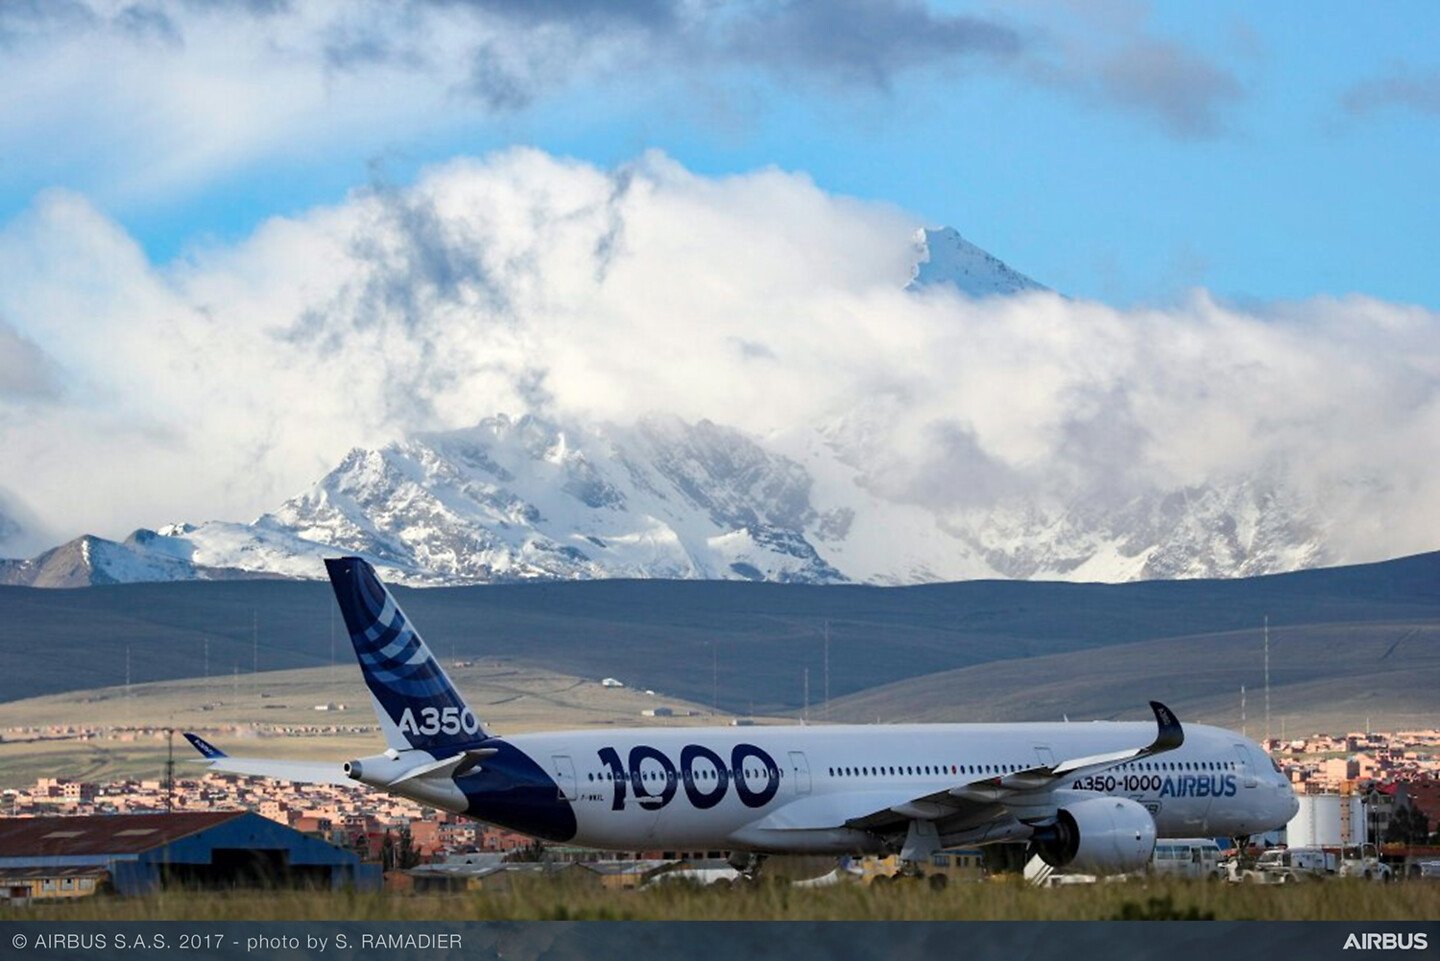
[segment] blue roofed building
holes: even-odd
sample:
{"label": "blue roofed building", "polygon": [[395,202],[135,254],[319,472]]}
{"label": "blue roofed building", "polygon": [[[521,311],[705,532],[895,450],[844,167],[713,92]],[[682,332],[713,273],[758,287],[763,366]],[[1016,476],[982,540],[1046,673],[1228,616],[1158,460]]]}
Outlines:
{"label": "blue roofed building", "polygon": [[329,890],[350,887],[373,890],[382,886],[380,865],[361,863],[358,855],[250,812],[223,812],[110,815],[75,817],[0,818],[0,896],[13,900],[77,897],[104,891],[136,896],[163,888],[228,889],[238,887],[294,887]]}

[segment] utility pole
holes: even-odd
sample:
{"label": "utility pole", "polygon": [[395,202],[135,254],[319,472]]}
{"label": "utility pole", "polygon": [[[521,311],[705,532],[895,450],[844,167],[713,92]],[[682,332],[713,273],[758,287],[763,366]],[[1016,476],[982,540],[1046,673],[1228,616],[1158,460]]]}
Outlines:
{"label": "utility pole", "polygon": [[165,767],[166,772],[165,781],[165,809],[167,814],[172,813],[173,807],[174,779],[174,750],[173,737],[175,732],[173,727],[167,727],[166,731],[167,741],[167,759]]}
{"label": "utility pole", "polygon": [[1270,751],[1271,727],[1270,680],[1270,657],[1268,619],[1268,613],[1264,619],[1264,689],[1265,711],[1266,751]]}
{"label": "utility pole", "polygon": [[824,708],[823,712],[824,720],[828,722],[830,718],[830,681],[829,650],[830,634],[828,618],[824,623],[824,629],[823,633],[824,639],[823,684]]}
{"label": "utility pole", "polygon": [[808,724],[808,715],[810,699],[810,692],[809,683],[810,671],[808,666],[803,669],[803,703],[802,724]]}

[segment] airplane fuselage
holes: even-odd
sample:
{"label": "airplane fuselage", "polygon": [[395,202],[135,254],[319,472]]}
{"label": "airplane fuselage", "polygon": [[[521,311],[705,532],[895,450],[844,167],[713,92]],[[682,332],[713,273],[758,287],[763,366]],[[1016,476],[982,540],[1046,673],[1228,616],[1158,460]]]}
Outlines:
{"label": "airplane fuselage", "polygon": [[[1154,729],[1149,723],[854,725],[646,729],[528,734],[483,742],[495,751],[475,772],[452,779],[439,795],[435,784],[425,785],[422,801],[549,840],[607,849],[731,849],[823,853],[864,853],[886,849],[884,834],[848,827],[809,830],[807,823],[841,824],[858,805],[881,811],[962,783],[1002,777],[1064,758],[1121,750],[1144,740]],[[1244,835],[1282,826],[1296,810],[1290,786],[1255,743],[1225,729],[1189,724],[1182,748],[1065,782],[1058,790],[1131,798],[1152,813],[1160,837]],[[1012,816],[973,818],[938,818],[945,844],[976,843],[1029,836],[1029,828]]]}

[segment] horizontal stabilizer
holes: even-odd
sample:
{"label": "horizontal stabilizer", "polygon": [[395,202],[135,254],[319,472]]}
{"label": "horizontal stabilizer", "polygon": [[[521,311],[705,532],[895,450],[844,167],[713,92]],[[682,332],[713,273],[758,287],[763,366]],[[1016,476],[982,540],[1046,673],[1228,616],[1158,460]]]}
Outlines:
{"label": "horizontal stabilizer", "polygon": [[190,732],[183,732],[183,735],[204,757],[213,759],[226,757],[225,753],[194,733]]}
{"label": "horizontal stabilizer", "polygon": [[346,775],[341,763],[231,757],[191,732],[185,732],[185,737],[203,756],[203,760],[192,762],[206,765],[207,771],[278,779],[300,783],[339,784],[352,785],[356,783]]}

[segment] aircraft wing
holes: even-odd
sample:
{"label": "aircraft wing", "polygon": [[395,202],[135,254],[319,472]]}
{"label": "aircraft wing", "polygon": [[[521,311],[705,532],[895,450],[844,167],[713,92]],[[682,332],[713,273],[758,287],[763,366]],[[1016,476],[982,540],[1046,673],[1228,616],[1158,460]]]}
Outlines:
{"label": "aircraft wing", "polygon": [[298,761],[257,758],[232,757],[193,733],[183,732],[186,738],[205,758],[194,763],[205,764],[209,771],[264,777],[303,783],[355,785],[356,781],[345,775],[342,763]]}
{"label": "aircraft wing", "polygon": [[1149,702],[1156,719],[1158,732],[1152,742],[1142,747],[1064,760],[1050,766],[1039,766],[1000,775],[989,776],[917,797],[898,791],[860,791],[793,802],[752,826],[770,830],[801,830],[844,826],[865,830],[898,829],[911,820],[938,820],[959,817],[968,822],[983,822],[1005,811],[1028,822],[1054,816],[1055,805],[1050,792],[1060,782],[1104,770],[1126,762],[1178,748],[1184,741],[1183,729],[1174,714],[1163,704]]}

